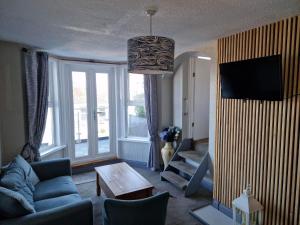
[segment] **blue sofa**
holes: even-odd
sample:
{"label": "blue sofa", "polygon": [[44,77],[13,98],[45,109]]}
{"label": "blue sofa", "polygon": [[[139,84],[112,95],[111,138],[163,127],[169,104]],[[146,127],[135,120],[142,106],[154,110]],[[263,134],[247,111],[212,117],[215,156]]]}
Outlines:
{"label": "blue sofa", "polygon": [[60,225],[58,224],[67,225],[93,225],[93,207],[90,200],[82,200],[73,181],[72,182],[71,174],[70,159],[59,159],[57,160],[53,160],[37,162],[32,163],[31,166],[38,177],[40,181],[34,186],[33,201],[35,212],[22,216],[14,218],[4,218],[3,215],[0,219],[0,225]]}

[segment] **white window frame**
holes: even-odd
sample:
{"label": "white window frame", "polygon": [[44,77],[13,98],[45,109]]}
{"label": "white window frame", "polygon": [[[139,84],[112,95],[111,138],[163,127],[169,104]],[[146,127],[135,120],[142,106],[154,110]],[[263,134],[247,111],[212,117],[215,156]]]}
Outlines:
{"label": "white window frame", "polygon": [[109,81],[110,103],[110,118],[115,121],[110,124],[111,152],[97,155],[99,154],[94,155],[95,158],[104,158],[118,155],[118,140],[123,141],[146,143],[149,143],[149,133],[147,137],[142,137],[128,136],[128,101],[130,101],[128,89],[129,85],[129,78],[126,65],[117,65],[113,66],[108,64],[103,64],[99,65],[91,63],[87,63],[61,60],[53,58],[49,58],[49,90],[52,94],[51,100],[53,105],[53,135],[53,145],[49,146],[41,150],[41,157],[63,149],[66,149],[63,154],[65,156],[71,157],[73,163],[80,161],[82,162],[90,160],[92,158],[75,158],[71,149],[73,134],[70,133],[71,125],[69,119],[72,123],[74,119],[69,116],[74,114],[70,110],[72,102],[70,101],[71,95],[71,85],[70,81],[66,75],[70,73],[70,69],[76,67],[80,70],[82,68],[89,73],[93,73],[93,71],[102,72],[106,72],[102,69],[105,67],[114,69],[110,73],[113,78]]}
{"label": "white window frame", "polygon": [[136,102],[130,100],[129,85],[129,74],[127,71],[127,67],[123,68],[123,74],[122,78],[120,82],[121,86],[120,96],[121,104],[121,111],[122,109],[121,118],[123,127],[121,136],[120,140],[123,141],[129,141],[127,140],[138,142],[148,143],[150,137],[149,132],[147,137],[135,136],[130,136],[128,133],[129,129],[128,124],[128,106],[131,105],[139,105],[141,104],[136,104]]}
{"label": "white window frame", "polygon": [[48,73],[49,79],[49,89],[48,108],[52,107],[53,118],[52,123],[52,132],[53,144],[45,147],[40,147],[39,151],[40,151],[41,156],[44,156],[54,151],[59,150],[65,147],[66,146],[61,146],[60,130],[61,130],[59,106],[58,87],[58,61],[52,58],[49,58],[48,66],[49,70],[49,75]]}
{"label": "white window frame", "polygon": [[[98,64],[85,62],[65,61],[61,60],[59,63],[60,71],[59,70],[60,84],[61,108],[63,116],[63,135],[68,148],[68,155],[72,160],[73,163],[89,161],[93,159],[102,159],[111,157],[115,157],[117,153],[115,128],[116,126],[115,117],[116,119],[115,110],[115,82],[115,66],[110,64]],[[109,81],[109,114],[110,122],[109,126],[110,132],[110,152],[104,153],[97,153],[97,143],[90,142],[89,152],[87,156],[79,157],[75,157],[74,134],[73,132],[74,126],[73,102],[71,71],[86,72],[88,89],[87,88],[88,107],[95,108],[96,106],[96,99],[90,96],[96,91],[96,86],[94,74],[103,72],[109,74],[108,83]],[[88,138],[91,140],[95,140],[96,130],[95,124],[88,128]],[[88,117],[89,125],[93,123],[94,112],[89,112]],[[88,110],[93,110],[89,108]]]}

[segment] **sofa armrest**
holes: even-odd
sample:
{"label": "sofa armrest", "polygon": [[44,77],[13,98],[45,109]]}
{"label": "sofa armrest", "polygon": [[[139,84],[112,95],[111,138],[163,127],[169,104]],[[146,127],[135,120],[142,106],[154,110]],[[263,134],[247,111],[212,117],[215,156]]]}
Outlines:
{"label": "sofa armrest", "polygon": [[82,201],[59,207],[52,209],[47,210],[12,219],[0,220],[0,225],[56,225],[60,224],[67,225],[93,225],[93,208],[91,200],[82,200]]}
{"label": "sofa armrest", "polygon": [[51,160],[36,162],[31,163],[31,166],[38,176],[40,180],[45,180],[60,176],[70,176],[71,174],[71,168],[70,159],[66,158],[62,158],[64,159],[59,159]]}

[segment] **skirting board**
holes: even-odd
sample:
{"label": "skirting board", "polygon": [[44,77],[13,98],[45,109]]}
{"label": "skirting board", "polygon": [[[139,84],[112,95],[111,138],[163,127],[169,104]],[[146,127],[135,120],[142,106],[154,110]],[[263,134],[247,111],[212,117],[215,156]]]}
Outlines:
{"label": "skirting board", "polygon": [[147,162],[136,161],[134,160],[121,159],[121,161],[125,162],[131,166],[141,168],[147,169],[148,168],[147,166]]}

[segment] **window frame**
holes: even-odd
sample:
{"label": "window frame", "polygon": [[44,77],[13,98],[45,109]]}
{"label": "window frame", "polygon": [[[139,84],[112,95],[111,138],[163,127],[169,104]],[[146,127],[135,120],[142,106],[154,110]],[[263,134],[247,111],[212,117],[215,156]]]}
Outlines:
{"label": "window frame", "polygon": [[[49,90],[48,105],[47,111],[50,106],[52,109],[52,144],[44,147],[41,146],[39,149],[40,153],[42,156],[48,154],[53,148],[54,150],[59,146],[60,142],[59,137],[60,125],[59,120],[60,122],[59,114],[59,110],[58,105],[59,107],[58,96],[58,92],[57,94],[58,88],[57,76],[58,70],[58,64],[56,60],[51,58],[49,58],[48,66],[49,70],[48,75],[49,83],[48,92]],[[48,117],[48,112],[47,115]]]}
{"label": "window frame", "polygon": [[[115,138],[115,143],[112,139],[112,144],[111,148],[115,150],[110,152],[107,156],[117,154],[119,145],[117,141],[130,141],[142,143],[149,143],[149,131],[147,137],[131,136],[128,135],[128,107],[131,103],[136,104],[136,101],[130,101],[129,90],[129,74],[127,71],[127,67],[123,65],[118,65],[114,67],[110,65],[103,65],[99,66],[88,63],[81,63],[70,61],[64,61],[53,58],[49,58],[49,91],[51,94],[50,106],[53,106],[53,144],[39,149],[42,157],[62,149],[68,150],[64,153],[71,157],[73,162],[77,162],[77,159],[73,158],[70,149],[72,139],[69,132],[70,124],[68,121],[70,113],[69,109],[71,104],[69,100],[70,96],[70,89],[71,85],[69,80],[65,74],[68,74],[71,67],[76,66],[83,68],[87,68],[90,70],[101,68],[102,73],[104,66],[108,66],[111,70],[112,76],[114,76],[110,82],[110,89],[111,101],[110,118],[116,118],[114,123],[110,125],[111,135],[111,139]],[[106,155],[99,155],[99,157],[106,157]],[[81,161],[86,159],[80,158]]]}
{"label": "window frame", "polygon": [[[129,89],[130,85],[129,84],[130,80],[129,77],[130,73],[128,73],[126,67],[124,70],[124,77],[123,84],[124,92],[123,92],[125,97],[124,100],[124,110],[123,108],[124,115],[124,119],[123,123],[124,129],[124,139],[128,140],[132,140],[144,142],[148,142],[150,137],[148,130],[147,133],[147,137],[137,136],[129,135],[129,131],[128,112],[128,106],[139,106],[143,104],[144,108],[145,106],[145,100],[144,103],[130,100],[130,94]],[[145,76],[143,75],[141,74],[141,76]]]}
{"label": "window frame", "polygon": [[[62,131],[63,140],[67,148],[66,154],[70,157],[73,163],[76,163],[88,161],[95,159],[102,159],[108,157],[116,157],[117,153],[116,134],[115,136],[117,120],[115,122],[116,115],[114,102],[116,97],[114,92],[116,91],[114,86],[116,78],[115,70],[116,66],[109,64],[96,64],[87,62],[67,61],[69,60],[63,61],[59,60],[59,66],[60,68],[58,77],[60,81],[59,86],[61,107],[60,110],[62,114],[62,122],[63,126]],[[89,144],[88,155],[80,157],[75,157],[74,132],[69,132],[74,130],[73,99],[72,86],[72,71],[82,72],[86,72],[88,106],[88,110],[90,110],[88,114],[88,123],[92,126],[88,126],[88,139],[90,140]],[[109,86],[108,90],[109,96],[109,115],[110,121],[109,125],[110,151],[103,153],[99,153],[97,143],[92,142],[97,134],[97,129],[96,124],[93,124],[95,113],[93,109],[97,107],[97,97],[92,94],[96,92],[96,73],[108,73],[108,82]]]}

